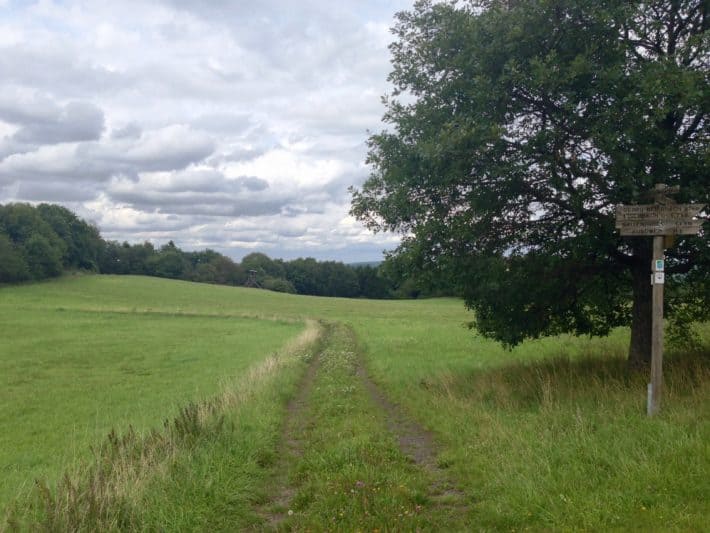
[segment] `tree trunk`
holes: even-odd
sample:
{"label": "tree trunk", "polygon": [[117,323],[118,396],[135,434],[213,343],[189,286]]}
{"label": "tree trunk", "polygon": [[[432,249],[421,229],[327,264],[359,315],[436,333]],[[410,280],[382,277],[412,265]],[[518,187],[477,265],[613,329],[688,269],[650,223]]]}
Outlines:
{"label": "tree trunk", "polygon": [[631,338],[628,355],[628,364],[631,369],[640,369],[650,366],[651,358],[652,326],[652,287],[650,282],[651,266],[651,246],[647,243],[639,243],[639,246],[635,247],[635,255],[636,261],[632,269],[632,280],[633,296]]}

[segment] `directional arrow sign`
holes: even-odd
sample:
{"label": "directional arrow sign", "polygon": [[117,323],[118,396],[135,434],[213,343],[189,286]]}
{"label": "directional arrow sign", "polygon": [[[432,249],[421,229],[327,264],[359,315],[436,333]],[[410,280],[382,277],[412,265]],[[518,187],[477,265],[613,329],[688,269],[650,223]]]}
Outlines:
{"label": "directional arrow sign", "polygon": [[692,220],[686,221],[636,221],[632,220],[619,223],[618,221],[616,226],[622,236],[644,236],[667,235],[693,235],[698,234],[702,226],[702,221],[696,221]]}
{"label": "directional arrow sign", "polygon": [[616,220],[618,225],[620,221],[627,220],[686,220],[691,219],[702,211],[705,205],[691,204],[668,204],[664,205],[658,204],[648,204],[646,205],[618,205],[616,209]]}
{"label": "directional arrow sign", "polygon": [[618,205],[616,212],[616,226],[622,236],[686,235],[696,234],[701,230],[702,220],[693,220],[702,210],[705,206],[696,204],[649,204],[647,205]]}

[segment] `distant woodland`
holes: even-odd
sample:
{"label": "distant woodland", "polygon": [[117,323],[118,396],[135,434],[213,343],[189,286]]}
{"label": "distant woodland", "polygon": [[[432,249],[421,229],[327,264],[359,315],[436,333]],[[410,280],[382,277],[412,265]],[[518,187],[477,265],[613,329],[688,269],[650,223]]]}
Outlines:
{"label": "distant woodland", "polygon": [[67,271],[81,270],[107,274],[129,274],[153,276],[190,281],[238,286],[251,284],[272,291],[321,296],[380,298],[408,298],[429,295],[421,290],[415,280],[399,276],[397,268],[389,268],[385,265],[348,265],[333,261],[317,261],[312,258],[301,258],[289,261],[273,259],[262,253],[250,253],[239,263],[213,250],[186,252],[177,247],[172,241],[157,248],[151,243],[132,244],[104,240],[95,226],[81,219],[65,207],[52,204],[33,205],[22,203],[10,203],[0,206],[0,283],[12,283],[56,277]]}

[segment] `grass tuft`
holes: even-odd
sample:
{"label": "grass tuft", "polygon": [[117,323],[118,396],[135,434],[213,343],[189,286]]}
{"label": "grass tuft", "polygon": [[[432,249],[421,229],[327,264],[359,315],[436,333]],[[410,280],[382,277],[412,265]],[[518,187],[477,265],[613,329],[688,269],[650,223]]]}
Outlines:
{"label": "grass tuft", "polygon": [[253,367],[244,375],[235,379],[216,397],[200,403],[192,402],[183,407],[172,420],[166,420],[162,431],[152,430],[143,436],[130,427],[122,435],[112,429],[98,447],[92,449],[92,459],[64,475],[54,488],[45,481],[38,481],[27,507],[12,506],[0,530],[39,529],[49,531],[115,531],[142,530],[145,517],[144,498],[147,487],[165,475],[195,450],[223,438],[228,410],[234,410],[256,398],[284,367],[301,361],[321,333],[317,323],[309,321],[304,331],[284,348]]}

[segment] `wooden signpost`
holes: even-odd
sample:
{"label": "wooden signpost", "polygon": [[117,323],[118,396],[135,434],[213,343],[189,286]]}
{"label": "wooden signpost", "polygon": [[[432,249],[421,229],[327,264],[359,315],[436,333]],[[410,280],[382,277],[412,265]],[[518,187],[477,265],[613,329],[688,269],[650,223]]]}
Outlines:
{"label": "wooden signpost", "polygon": [[616,226],[620,231],[620,235],[625,236],[689,235],[698,234],[702,221],[692,219],[705,207],[694,204],[651,204],[649,205],[618,205],[616,213]]}
{"label": "wooden signpost", "polygon": [[667,237],[678,235],[689,235],[696,234],[701,230],[702,221],[693,219],[705,206],[696,204],[677,204],[665,195],[679,192],[677,187],[672,188],[659,183],[654,190],[654,203],[646,205],[619,205],[616,209],[616,226],[622,236],[653,236],[653,252],[651,268],[652,302],[651,376],[647,397],[647,415],[652,416],[660,410],[663,381],[662,376],[663,336],[663,288],[665,280],[664,241]]}

